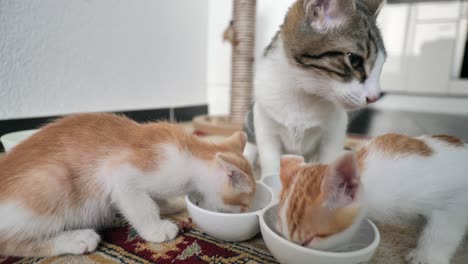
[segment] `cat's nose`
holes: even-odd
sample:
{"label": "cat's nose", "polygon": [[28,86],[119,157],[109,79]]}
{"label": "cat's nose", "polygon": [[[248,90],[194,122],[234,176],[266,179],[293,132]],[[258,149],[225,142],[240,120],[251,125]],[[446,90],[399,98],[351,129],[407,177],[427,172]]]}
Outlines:
{"label": "cat's nose", "polygon": [[367,104],[375,103],[375,102],[379,100],[380,96],[376,96],[372,97],[366,97],[366,100]]}

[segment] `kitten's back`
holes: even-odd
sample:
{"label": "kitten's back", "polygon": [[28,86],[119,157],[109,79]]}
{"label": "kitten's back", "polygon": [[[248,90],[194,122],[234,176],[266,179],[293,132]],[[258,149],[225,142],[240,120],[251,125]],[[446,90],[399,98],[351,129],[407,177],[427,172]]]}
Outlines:
{"label": "kitten's back", "polygon": [[21,203],[30,208],[34,208],[40,214],[53,214],[67,206],[77,206],[95,195],[99,195],[102,190],[93,175],[98,163],[105,158],[109,158],[112,150],[119,148],[123,150],[129,145],[128,134],[132,134],[138,124],[126,118],[108,114],[83,114],[64,118],[46,126],[26,140],[14,148],[0,160],[0,201],[15,201]]}
{"label": "kitten's back", "polygon": [[468,150],[460,140],[447,136],[426,136],[414,138],[402,135],[390,134],[375,138],[365,147],[357,152],[365,150],[364,161],[357,161],[364,164],[361,173],[361,177],[366,193],[369,211],[374,219],[390,222],[390,216],[411,217],[428,212],[438,205],[445,207],[450,196],[457,197],[461,190],[468,190],[468,174],[467,170]]}

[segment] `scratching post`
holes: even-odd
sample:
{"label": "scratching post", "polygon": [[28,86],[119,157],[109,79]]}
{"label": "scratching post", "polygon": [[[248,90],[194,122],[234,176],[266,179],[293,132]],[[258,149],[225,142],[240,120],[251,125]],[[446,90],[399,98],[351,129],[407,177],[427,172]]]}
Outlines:
{"label": "scratching post", "polygon": [[253,82],[253,70],[255,39],[255,24],[256,0],[234,0],[233,17],[233,21],[232,26],[234,34],[232,44],[232,57],[231,102],[230,115],[232,123],[243,123],[246,114],[249,110],[252,98]]}
{"label": "scratching post", "polygon": [[253,80],[253,76],[255,37],[256,0],[233,0],[233,19],[224,34],[224,39],[228,41],[232,44],[232,57],[231,62],[232,66],[231,73],[231,87],[230,116],[202,116],[196,117],[193,121],[196,130],[200,132],[208,134],[229,135],[234,132],[242,129],[243,122],[252,102]]}

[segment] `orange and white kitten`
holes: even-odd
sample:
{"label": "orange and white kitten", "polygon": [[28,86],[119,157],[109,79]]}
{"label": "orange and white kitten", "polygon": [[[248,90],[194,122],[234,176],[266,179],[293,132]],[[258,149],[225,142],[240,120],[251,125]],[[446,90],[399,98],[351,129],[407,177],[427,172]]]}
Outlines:
{"label": "orange and white kitten", "polygon": [[413,264],[448,264],[465,233],[468,223],[468,149],[459,139],[448,136],[425,136],[416,138],[395,134],[388,134],[375,138],[360,148],[354,153],[347,153],[331,164],[306,164],[301,156],[284,156],[281,161],[281,179],[283,187],[280,200],[278,229],[287,239],[311,248],[328,249],[348,241],[364,216],[385,223],[398,223],[421,215],[427,218],[427,224],[419,239],[418,246],[407,255],[406,260]]}
{"label": "orange and white kitten", "polygon": [[14,256],[50,256],[64,254],[79,254],[95,250],[101,238],[94,230],[110,223],[115,212],[120,212],[145,240],[157,243],[172,239],[178,234],[178,228],[174,223],[160,218],[160,212],[170,199],[195,191],[203,194],[209,209],[229,212],[241,212],[250,206],[255,190],[255,182],[250,165],[242,155],[246,140],[245,134],[239,132],[220,144],[207,143],[186,132],[180,125],[168,123],[156,123],[140,124],[123,117],[109,114],[83,114],[64,118],[46,126],[14,149],[0,160],[0,254]]}

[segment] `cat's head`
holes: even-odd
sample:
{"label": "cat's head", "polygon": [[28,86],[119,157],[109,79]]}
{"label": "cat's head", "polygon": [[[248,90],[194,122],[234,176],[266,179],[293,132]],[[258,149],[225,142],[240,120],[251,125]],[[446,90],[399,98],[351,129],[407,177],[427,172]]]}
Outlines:
{"label": "cat's head", "polygon": [[248,138],[244,132],[237,132],[220,145],[223,151],[215,153],[214,162],[215,170],[218,175],[217,178],[219,182],[216,186],[216,196],[214,196],[209,206],[217,211],[235,213],[245,212],[251,207],[256,188],[256,182],[253,173],[252,167],[248,160],[244,157],[243,152]]}
{"label": "cat's head", "polygon": [[346,242],[350,239],[362,217],[362,211],[360,205],[360,199],[362,187],[358,175],[356,161],[353,154],[349,153],[339,158],[333,163],[328,165],[320,164],[305,164],[303,158],[299,156],[284,156],[281,160],[281,175],[282,188],[278,212],[277,228],[288,240],[307,247],[326,250]]}
{"label": "cat's head", "polygon": [[288,62],[299,70],[298,86],[308,93],[318,95],[343,107],[348,110],[358,109],[378,100],[380,96],[380,75],[386,56],[384,44],[379,30],[376,24],[376,18],[385,0],[298,0],[289,10],[281,30],[281,37]]}

